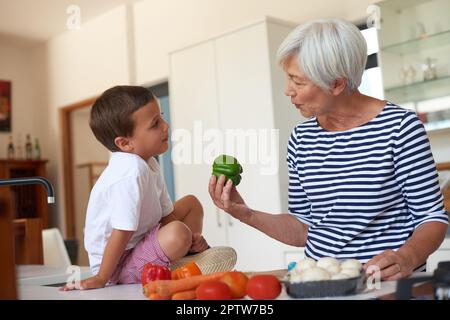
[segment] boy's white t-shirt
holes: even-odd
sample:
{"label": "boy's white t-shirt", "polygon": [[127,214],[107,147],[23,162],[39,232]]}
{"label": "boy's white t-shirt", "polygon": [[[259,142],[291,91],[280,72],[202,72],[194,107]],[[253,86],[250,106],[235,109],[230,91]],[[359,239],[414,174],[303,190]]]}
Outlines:
{"label": "boy's white t-shirt", "polygon": [[137,155],[123,152],[113,152],[108,165],[102,173],[91,191],[87,211],[86,218],[84,243],[89,256],[91,270],[94,275],[98,273],[106,245],[113,229],[135,231],[125,249],[131,249],[143,238],[146,233],[159,223],[161,219],[173,211],[173,205],[169,197],[166,186],[157,162],[153,157],[147,162]]}

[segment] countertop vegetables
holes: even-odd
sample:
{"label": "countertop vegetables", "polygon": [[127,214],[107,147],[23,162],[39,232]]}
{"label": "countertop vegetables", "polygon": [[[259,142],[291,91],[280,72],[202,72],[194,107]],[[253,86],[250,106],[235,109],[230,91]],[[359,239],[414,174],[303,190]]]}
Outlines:
{"label": "countertop vegetables", "polygon": [[228,155],[219,155],[214,161],[212,168],[212,174],[218,178],[223,175],[228,179],[232,180],[234,186],[236,186],[240,183],[241,179],[241,175],[240,175],[243,171],[242,167],[239,163],[236,158]]}
{"label": "countertop vegetables", "polygon": [[242,272],[238,271],[231,271],[227,273],[219,280],[225,283],[229,286],[231,294],[231,298],[235,299],[239,299],[244,297],[246,294],[246,286],[248,281],[248,277]]}
{"label": "countertop vegetables", "polygon": [[159,280],[167,280],[171,279],[171,273],[170,269],[164,266],[151,263],[147,263],[144,267],[142,272],[141,275],[141,282],[143,286],[152,281]]}
{"label": "countertop vegetables", "polygon": [[202,283],[209,280],[218,280],[226,274],[225,270],[224,272],[219,272],[203,275],[199,275],[181,279],[177,280],[160,280],[152,281],[148,283],[143,288],[143,294],[150,298],[152,294],[156,294],[161,297],[170,298],[174,294],[178,292],[194,290]]}
{"label": "countertop vegetables", "polygon": [[257,275],[251,277],[247,282],[246,289],[248,296],[255,300],[269,300],[277,298],[280,294],[282,289],[281,283],[279,281],[275,276],[267,274]]}
{"label": "countertop vegetables", "polygon": [[202,273],[197,264],[193,261],[191,261],[185,265],[172,271],[172,280],[182,279],[188,277],[197,275],[201,275]]}
{"label": "countertop vegetables", "polygon": [[232,297],[231,293],[230,288],[227,284],[218,280],[210,280],[202,283],[197,287],[195,292],[197,300],[228,300]]}
{"label": "countertop vegetables", "polygon": [[249,279],[245,273],[237,271],[224,271],[201,275],[196,275],[176,280],[157,280],[148,282],[143,288],[143,294],[151,300],[191,300],[195,299],[202,300],[213,300],[218,299],[222,300],[231,299],[242,299],[247,295],[253,299],[274,299],[278,297],[281,292],[282,285],[276,276],[268,274],[254,275]]}
{"label": "countertop vegetables", "polygon": [[306,257],[298,261],[294,269],[289,271],[288,276],[291,283],[300,282],[319,281],[328,280],[339,280],[353,278],[360,276],[362,267],[361,263],[357,260],[353,259],[348,259],[341,262],[334,258],[330,257],[322,257],[317,261]]}

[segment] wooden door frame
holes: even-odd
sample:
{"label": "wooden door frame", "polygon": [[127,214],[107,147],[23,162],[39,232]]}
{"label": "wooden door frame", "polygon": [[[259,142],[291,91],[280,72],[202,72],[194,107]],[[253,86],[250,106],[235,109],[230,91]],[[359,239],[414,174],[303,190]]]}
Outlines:
{"label": "wooden door frame", "polygon": [[9,202],[0,202],[0,251],[1,255],[0,264],[1,269],[0,276],[0,300],[10,300],[18,298],[17,289],[16,273],[14,244],[13,219],[11,205]]}
{"label": "wooden door frame", "polygon": [[92,106],[98,97],[99,96],[89,98],[73,104],[62,107],[59,109],[61,133],[62,137],[61,142],[63,164],[62,162],[63,172],[64,200],[66,228],[66,239],[74,239],[76,234],[75,230],[74,201],[74,187],[73,180],[74,182],[73,169],[73,138],[71,134],[71,124],[70,117],[72,112],[78,110]]}

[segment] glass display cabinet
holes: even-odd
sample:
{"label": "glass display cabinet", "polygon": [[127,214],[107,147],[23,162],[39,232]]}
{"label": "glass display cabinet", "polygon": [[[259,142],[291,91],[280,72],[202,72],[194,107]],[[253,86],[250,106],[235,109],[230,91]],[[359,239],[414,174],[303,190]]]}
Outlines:
{"label": "glass display cabinet", "polygon": [[379,62],[381,67],[385,99],[416,111],[419,115],[428,131],[450,128],[450,0],[389,0],[379,3],[381,23],[378,32],[378,36],[380,48],[379,55]]}

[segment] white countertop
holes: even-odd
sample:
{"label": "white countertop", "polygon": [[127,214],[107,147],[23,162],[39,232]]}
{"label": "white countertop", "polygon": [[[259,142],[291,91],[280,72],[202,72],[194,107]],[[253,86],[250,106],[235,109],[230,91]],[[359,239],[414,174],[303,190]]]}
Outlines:
{"label": "white countertop", "polygon": [[[19,299],[24,300],[147,300],[147,299],[142,292],[142,286],[139,284],[133,284],[131,285],[121,285],[111,286],[100,289],[78,291],[80,290],[62,292],[56,287],[29,285],[19,285]],[[395,292],[396,286],[396,281],[381,282],[381,288],[379,289],[368,290],[362,293],[350,296],[323,298],[320,299],[333,300],[337,299],[342,300],[361,300],[374,299],[377,297]],[[277,300],[293,300],[286,292],[283,286],[283,290]]]}
{"label": "white countertop", "polygon": [[55,284],[62,283],[66,283],[70,275],[75,272],[79,272],[80,279],[84,279],[91,276],[90,267],[82,267],[74,266],[69,269],[65,267],[63,268],[58,268],[42,265],[17,265],[16,270],[18,281],[18,285],[38,285],[36,286]]}
{"label": "white countertop", "polygon": [[147,299],[142,292],[142,286],[139,284],[135,284],[131,285],[119,285],[107,287],[102,289],[88,290],[80,290],[61,292],[58,287],[54,287],[30,285],[19,285],[19,299],[22,300],[147,300]]}
{"label": "white countertop", "polygon": [[[19,299],[24,300],[147,300],[143,293],[141,284],[121,285],[109,286],[101,289],[89,290],[77,290],[64,292],[59,291],[59,287],[51,286],[56,284],[65,283],[69,275],[64,268],[55,268],[39,265],[26,265],[22,266],[17,266]],[[374,299],[380,296],[396,292],[396,281],[381,282],[381,289],[367,289],[363,292],[355,295],[338,297],[320,298],[326,300],[361,300]],[[283,290],[277,300],[294,300],[286,292],[283,286]],[[89,268],[83,266],[80,270],[82,280],[90,275]],[[425,275],[425,273],[421,273],[420,275]]]}

